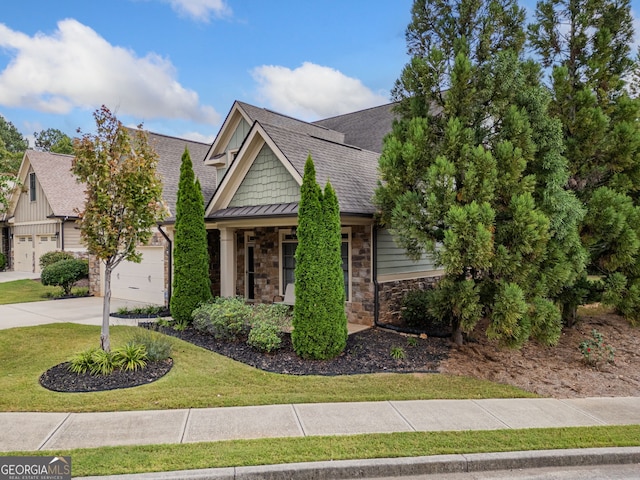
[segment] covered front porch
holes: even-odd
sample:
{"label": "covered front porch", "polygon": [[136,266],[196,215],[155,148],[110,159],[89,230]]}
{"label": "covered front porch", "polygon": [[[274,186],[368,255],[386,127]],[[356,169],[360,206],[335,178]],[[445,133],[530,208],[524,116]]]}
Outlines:
{"label": "covered front porch", "polygon": [[[241,296],[250,302],[271,303],[284,300],[286,285],[295,282],[295,251],[298,243],[296,235],[297,216],[282,216],[278,218],[225,219],[221,218],[207,224],[210,259],[210,274],[213,293],[222,297]],[[344,218],[342,230],[343,237],[342,252],[346,300],[345,307],[349,323],[363,325],[374,325],[374,286],[372,274],[373,256],[373,226],[370,218]]]}

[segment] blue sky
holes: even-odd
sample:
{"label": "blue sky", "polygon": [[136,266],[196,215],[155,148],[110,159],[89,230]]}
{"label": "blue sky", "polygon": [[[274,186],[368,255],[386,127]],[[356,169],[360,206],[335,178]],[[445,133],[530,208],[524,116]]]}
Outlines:
{"label": "blue sky", "polygon": [[153,132],[211,142],[235,99],[310,121],[389,102],[392,85],[407,61],[404,31],[409,21],[412,0],[64,0],[23,0],[4,4],[0,16],[0,113],[29,138],[36,131],[55,127],[74,137],[77,127],[88,133],[94,129],[92,112],[102,104],[109,106],[127,126],[142,123]]}

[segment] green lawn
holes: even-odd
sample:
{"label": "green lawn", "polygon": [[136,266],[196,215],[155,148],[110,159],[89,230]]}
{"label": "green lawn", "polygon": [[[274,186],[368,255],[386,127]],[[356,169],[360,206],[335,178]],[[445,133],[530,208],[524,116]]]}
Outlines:
{"label": "green lawn", "polygon": [[[114,391],[69,394],[52,392],[40,386],[38,379],[48,368],[68,360],[75,353],[99,344],[100,327],[61,323],[40,326],[0,330],[0,411],[66,411],[73,412],[190,408],[294,403],[425,399],[531,397],[535,395],[513,387],[469,378],[429,374],[382,374],[329,377],[317,376],[290,376],[264,372],[177,339],[173,351],[174,367],[165,377],[151,384],[139,387]],[[124,343],[137,327],[111,327],[113,347]]]}
{"label": "green lawn", "polygon": [[27,279],[0,283],[0,305],[5,304],[33,302],[50,299],[52,295],[62,292],[60,287],[44,286],[37,280]]}

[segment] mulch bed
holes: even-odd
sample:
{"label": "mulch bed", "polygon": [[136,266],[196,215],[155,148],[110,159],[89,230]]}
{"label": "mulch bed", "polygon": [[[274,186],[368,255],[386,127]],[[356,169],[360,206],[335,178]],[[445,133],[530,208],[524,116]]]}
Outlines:
{"label": "mulch bed", "polygon": [[134,371],[116,370],[108,375],[77,374],[68,370],[69,362],[62,363],[51,368],[41,375],[39,384],[50,390],[60,392],[85,392],[102,391],[133,387],[150,383],[160,378],[170,371],[173,365],[173,359],[169,359],[158,362],[149,362],[144,369],[139,369]]}
{"label": "mulch bed", "polygon": [[[439,371],[440,363],[448,357],[449,343],[446,339],[431,337],[410,337],[386,329],[374,328],[349,335],[344,352],[331,360],[311,360],[299,358],[294,352],[289,333],[284,335],[282,347],[273,353],[263,353],[242,342],[221,342],[190,327],[182,332],[160,326],[153,322],[141,322],[140,326],[172,336],[262,370],[274,373],[296,375],[324,375],[328,376],[379,373],[435,373]],[[41,375],[40,382],[43,387],[58,392],[94,392],[133,387],[153,382],[169,372],[173,364],[172,358],[162,362],[149,362],[145,368],[134,371],[117,370],[109,375],[76,374],[68,370],[69,362],[54,366]],[[403,358],[393,358],[392,349],[401,350]]]}
{"label": "mulch bed", "polygon": [[[298,375],[341,375],[379,373],[385,372],[402,373],[424,372],[429,373],[437,372],[441,361],[447,357],[449,350],[449,340],[431,337],[426,338],[410,337],[385,329],[373,328],[349,335],[344,352],[334,359],[326,360],[309,360],[300,358],[295,354],[289,333],[284,335],[281,349],[271,353],[263,353],[242,342],[224,342],[215,340],[212,336],[203,334],[192,328],[180,331],[150,323],[141,325],[181,339],[196,345],[265,371],[283,374]],[[395,347],[403,348],[404,358],[396,359],[392,357],[391,350]]]}

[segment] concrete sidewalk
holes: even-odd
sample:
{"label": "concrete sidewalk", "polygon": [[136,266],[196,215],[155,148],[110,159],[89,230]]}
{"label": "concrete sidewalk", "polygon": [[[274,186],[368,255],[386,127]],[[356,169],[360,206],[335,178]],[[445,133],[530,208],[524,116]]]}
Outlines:
{"label": "concrete sidewalk", "polygon": [[[91,447],[208,442],[241,439],[345,435],[400,432],[484,430],[640,424],[640,397],[608,397],[576,399],[494,399],[472,400],[432,400],[280,405],[172,410],[83,413],[0,412],[0,451],[55,451]],[[115,477],[136,479],[223,478],[348,478],[368,476],[391,476],[470,471],[469,469],[499,469],[618,463],[640,463],[640,447],[626,448],[573,450],[425,457],[414,459],[383,459],[205,470],[189,472],[173,472]]]}
{"label": "concrete sidewalk", "polygon": [[243,439],[344,435],[399,432],[484,430],[640,424],[640,397],[613,397],[609,398],[559,399],[540,398],[530,399],[434,400],[366,402],[315,404],[301,404],[195,409],[85,413],[40,413],[0,412],[0,451],[20,451],[55,450],[109,446],[188,443]]}

